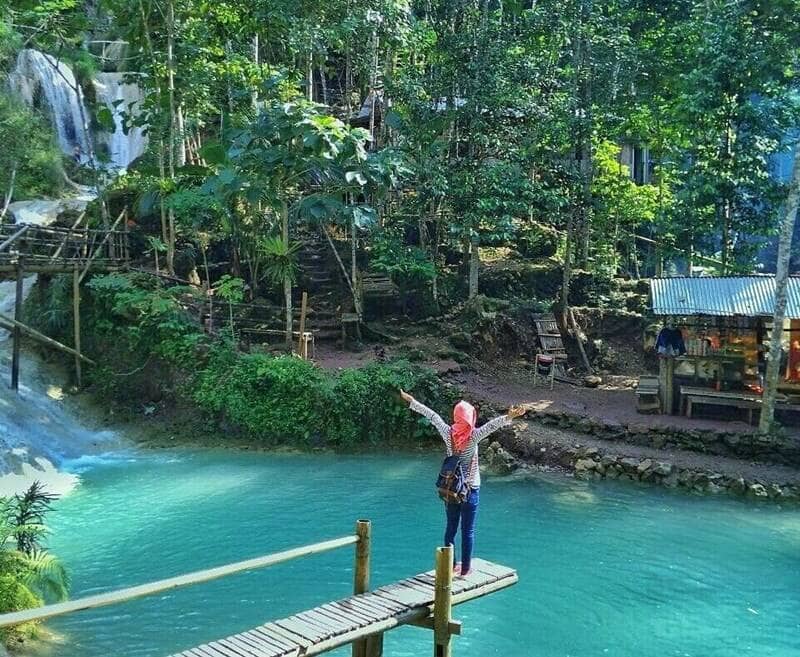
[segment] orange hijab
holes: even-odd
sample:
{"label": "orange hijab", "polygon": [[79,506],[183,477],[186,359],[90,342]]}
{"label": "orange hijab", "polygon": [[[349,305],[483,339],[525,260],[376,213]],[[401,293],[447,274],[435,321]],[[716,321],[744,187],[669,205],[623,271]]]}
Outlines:
{"label": "orange hijab", "polygon": [[474,430],[477,419],[477,413],[475,408],[469,403],[462,400],[454,407],[453,414],[453,424],[451,428],[452,447],[454,452],[460,452],[466,447],[471,436]]}

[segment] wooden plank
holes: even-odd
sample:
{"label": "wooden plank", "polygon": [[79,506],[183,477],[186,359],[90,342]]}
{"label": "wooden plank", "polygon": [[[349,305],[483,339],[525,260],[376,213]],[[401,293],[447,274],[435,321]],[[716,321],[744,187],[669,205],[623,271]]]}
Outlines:
{"label": "wooden plank", "polygon": [[[246,653],[240,648],[230,643],[228,639],[220,639],[209,645],[227,657],[248,657],[248,654]],[[255,657],[261,657],[263,656],[257,655]]]}
{"label": "wooden plank", "polygon": [[318,638],[327,638],[337,633],[330,625],[315,617],[311,616],[309,612],[301,612],[290,617],[289,618],[290,622],[298,624],[298,626],[306,626],[316,634]]}
{"label": "wooden plank", "polygon": [[399,604],[376,596],[358,596],[358,601],[377,611],[383,613],[389,613],[389,614],[405,610],[405,606]]}
{"label": "wooden plank", "polygon": [[331,635],[342,633],[345,629],[349,629],[353,625],[352,621],[346,620],[335,620],[326,615],[316,608],[297,615],[301,617],[307,617],[311,620],[325,627]]}
{"label": "wooden plank", "polygon": [[410,607],[413,607],[430,601],[428,596],[408,588],[395,584],[379,588],[375,590],[375,594],[393,599]]}
{"label": "wooden plank", "polygon": [[300,648],[296,645],[292,646],[278,640],[272,636],[265,633],[258,632],[256,628],[249,631],[241,633],[238,636],[243,640],[245,640],[255,645],[264,645],[266,648],[274,651],[276,655],[283,655],[295,648]]}
{"label": "wooden plank", "polygon": [[515,574],[515,570],[481,559],[474,559],[471,563],[475,566],[482,572],[484,572],[498,578],[510,576]]}
{"label": "wooden plank", "polygon": [[405,610],[407,607],[401,603],[370,593],[359,597],[367,601],[375,607],[385,609],[389,611],[396,612]]}
{"label": "wooden plank", "polygon": [[259,632],[257,628],[248,632],[242,632],[239,636],[257,644],[263,644],[275,651],[275,654],[284,657],[284,655],[296,655],[300,653],[300,648],[297,644],[291,645],[283,642],[271,634],[264,632]]}
{"label": "wooden plank", "polygon": [[277,645],[288,649],[302,647],[297,642],[275,631],[272,623],[267,623],[250,631],[256,635],[264,637],[267,640]]}
{"label": "wooden plank", "polygon": [[374,620],[357,610],[352,609],[352,607],[347,607],[342,605],[340,600],[336,602],[330,603],[330,607],[342,614],[349,616],[355,617],[361,627],[370,624]]}
{"label": "wooden plank", "polygon": [[317,641],[313,638],[310,638],[301,633],[298,633],[285,627],[285,620],[277,620],[270,624],[272,630],[277,633],[283,636],[287,639],[293,641],[302,647],[307,648],[313,645]]}
{"label": "wooden plank", "polygon": [[360,626],[360,622],[352,616],[347,617],[343,614],[338,614],[331,610],[323,607],[315,607],[315,612],[329,619],[333,622],[338,623],[341,628],[346,631]]}
{"label": "wooden plank", "polygon": [[194,650],[200,653],[205,657],[226,657],[226,656],[213,649],[209,644],[203,644],[196,647]]}
{"label": "wooden plank", "polygon": [[373,620],[382,620],[394,614],[394,612],[384,609],[378,609],[358,598],[352,598],[347,601],[350,605],[373,618]]}
{"label": "wooden plank", "polygon": [[276,625],[300,637],[304,638],[312,643],[318,642],[326,637],[326,631],[316,625],[300,619],[295,616],[291,616],[286,618],[274,621]]}
{"label": "wooden plank", "polygon": [[283,651],[265,642],[257,642],[251,638],[246,637],[242,634],[238,634],[227,638],[226,641],[242,650],[247,654],[253,657],[279,657]]}

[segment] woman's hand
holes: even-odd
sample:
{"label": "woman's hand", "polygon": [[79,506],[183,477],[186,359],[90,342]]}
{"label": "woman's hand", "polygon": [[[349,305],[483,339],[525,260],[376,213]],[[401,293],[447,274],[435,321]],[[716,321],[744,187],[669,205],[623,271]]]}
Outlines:
{"label": "woman's hand", "polygon": [[410,405],[414,400],[413,396],[412,396],[406,392],[401,389],[400,390],[400,395],[403,400]]}
{"label": "woman's hand", "polygon": [[509,408],[507,414],[511,419],[515,419],[521,417],[526,414],[527,409],[523,406],[517,405]]}

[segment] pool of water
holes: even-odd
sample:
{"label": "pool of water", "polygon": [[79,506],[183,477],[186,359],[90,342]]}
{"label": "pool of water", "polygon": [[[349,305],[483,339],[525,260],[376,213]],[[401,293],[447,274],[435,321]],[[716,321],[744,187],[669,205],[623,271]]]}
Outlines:
{"label": "pool of water", "polygon": [[[621,484],[587,484],[566,479],[485,479],[478,520],[477,555],[517,568],[519,585],[455,609],[465,632],[454,640],[456,655],[520,657],[730,657],[734,656],[783,657],[800,655],[800,512],[716,498],[699,498]],[[204,452],[156,454],[102,461],[76,461],[70,466],[81,475],[82,485],[58,503],[53,514],[51,546],[73,573],[73,596],[93,594],[351,533],[357,517],[374,521],[373,585],[382,584],[429,569],[443,530],[443,512],[432,485],[438,462],[434,457],[333,457]],[[59,657],[160,657],[348,594],[352,585],[352,548],[345,549],[113,607],[76,614],[50,623],[64,641],[50,652]],[[402,628],[387,635],[385,655],[414,657],[431,653],[432,637],[426,629]]]}

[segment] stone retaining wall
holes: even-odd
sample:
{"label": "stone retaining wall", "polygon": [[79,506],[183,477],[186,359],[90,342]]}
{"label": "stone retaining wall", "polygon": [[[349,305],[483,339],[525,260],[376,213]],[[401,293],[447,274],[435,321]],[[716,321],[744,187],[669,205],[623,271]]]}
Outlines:
{"label": "stone retaining wall", "polygon": [[543,443],[540,439],[533,439],[510,431],[501,436],[501,442],[492,442],[483,455],[483,463],[491,471],[501,474],[507,474],[522,469],[533,467],[559,468],[571,472],[579,479],[615,479],[640,482],[672,488],[680,488],[690,492],[709,494],[730,494],[742,497],[791,503],[800,503],[800,485],[752,480],[702,469],[681,468],[668,461],[608,454],[595,447],[587,447],[577,444],[567,448],[560,445]]}
{"label": "stone retaining wall", "polygon": [[526,417],[546,425],[574,431],[609,441],[626,443],[659,449],[672,448],[770,463],[800,467],[800,441],[778,436],[766,436],[761,434],[719,430],[688,430],[675,427],[653,426],[645,424],[625,424],[608,422],[561,412],[541,411],[529,411]]}

